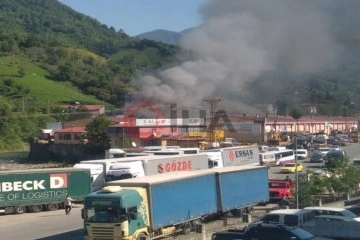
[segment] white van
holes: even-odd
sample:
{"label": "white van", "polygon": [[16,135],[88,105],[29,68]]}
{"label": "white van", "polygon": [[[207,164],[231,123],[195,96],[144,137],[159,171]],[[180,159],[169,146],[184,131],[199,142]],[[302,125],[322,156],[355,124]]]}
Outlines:
{"label": "white van", "polygon": [[277,165],[276,164],[276,160],[275,153],[277,152],[273,151],[267,151],[263,152],[260,152],[259,155],[259,161],[260,165],[273,166]]}
{"label": "white van", "polygon": [[287,150],[286,147],[282,146],[270,146],[268,149],[268,151],[278,151]]}
{"label": "white van", "polygon": [[296,154],[298,160],[299,158],[300,160],[308,158],[308,151],[305,149],[296,149],[295,151],[294,149],[294,154]]}

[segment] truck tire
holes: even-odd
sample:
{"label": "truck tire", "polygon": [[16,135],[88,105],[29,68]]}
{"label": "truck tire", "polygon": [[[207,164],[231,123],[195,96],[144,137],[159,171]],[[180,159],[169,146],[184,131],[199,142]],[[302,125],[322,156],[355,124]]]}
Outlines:
{"label": "truck tire", "polygon": [[26,212],[26,206],[16,206],[15,209],[15,213],[18,214],[22,214]]}
{"label": "truck tire", "polygon": [[43,210],[43,206],[41,205],[33,205],[29,207],[31,212],[35,213],[40,212]]}
{"label": "truck tire", "polygon": [[187,221],[188,222],[183,223],[182,229],[183,227],[183,233],[185,234],[189,234],[192,230],[192,226],[191,222]]}
{"label": "truck tire", "polygon": [[200,226],[201,224],[201,220],[200,219],[196,219],[191,221],[191,225],[194,232],[197,228],[199,224]]}
{"label": "truck tire", "polygon": [[50,211],[54,211],[59,209],[59,204],[55,203],[51,203],[47,205],[47,210]]}
{"label": "truck tire", "polygon": [[144,233],[140,233],[137,237],[136,240],[146,240],[147,238],[147,237]]}

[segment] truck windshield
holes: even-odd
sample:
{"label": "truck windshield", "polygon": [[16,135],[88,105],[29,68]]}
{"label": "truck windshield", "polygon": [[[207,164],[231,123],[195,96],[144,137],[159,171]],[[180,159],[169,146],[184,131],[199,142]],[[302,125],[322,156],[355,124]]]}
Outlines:
{"label": "truck windshield", "polygon": [[125,174],[117,175],[106,175],[105,178],[105,182],[107,182],[119,180],[133,178],[133,175],[130,173],[123,173]]}
{"label": "truck windshield", "polygon": [[126,213],[125,209],[123,207],[122,209],[114,210],[110,209],[106,210],[102,209],[101,210],[87,209],[85,214],[85,220],[89,222],[104,223],[114,223],[121,222],[125,220],[127,220]]}

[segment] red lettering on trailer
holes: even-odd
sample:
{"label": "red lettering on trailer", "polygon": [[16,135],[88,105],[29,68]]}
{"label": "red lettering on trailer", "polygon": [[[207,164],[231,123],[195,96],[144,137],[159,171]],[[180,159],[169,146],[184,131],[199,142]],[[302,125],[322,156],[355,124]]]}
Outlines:
{"label": "red lettering on trailer", "polygon": [[157,168],[158,169],[158,173],[163,173],[164,171],[163,165],[160,163]]}
{"label": "red lettering on trailer", "polygon": [[230,160],[233,161],[234,159],[235,154],[234,153],[233,151],[229,151],[229,155],[228,155]]}
{"label": "red lettering on trailer", "polygon": [[[173,161],[175,162],[165,164],[165,172],[183,171],[192,170],[192,161],[188,160],[190,161],[178,161],[180,162]],[[163,173],[159,171],[157,171],[160,173]],[[159,165],[161,165],[160,163]]]}

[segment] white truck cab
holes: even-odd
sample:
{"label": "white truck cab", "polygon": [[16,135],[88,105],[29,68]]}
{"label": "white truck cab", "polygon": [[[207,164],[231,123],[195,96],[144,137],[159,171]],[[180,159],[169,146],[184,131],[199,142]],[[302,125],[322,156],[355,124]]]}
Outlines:
{"label": "white truck cab", "polygon": [[96,191],[100,189],[104,186],[104,169],[103,165],[97,164],[88,164],[78,163],[74,165],[73,168],[82,169],[88,169],[90,170],[91,178],[91,192]]}
{"label": "white truck cab", "polygon": [[142,161],[130,161],[128,162],[117,162],[112,164],[106,174],[105,178],[105,182],[130,178],[142,177],[146,175],[145,174],[144,170],[143,163]]}

